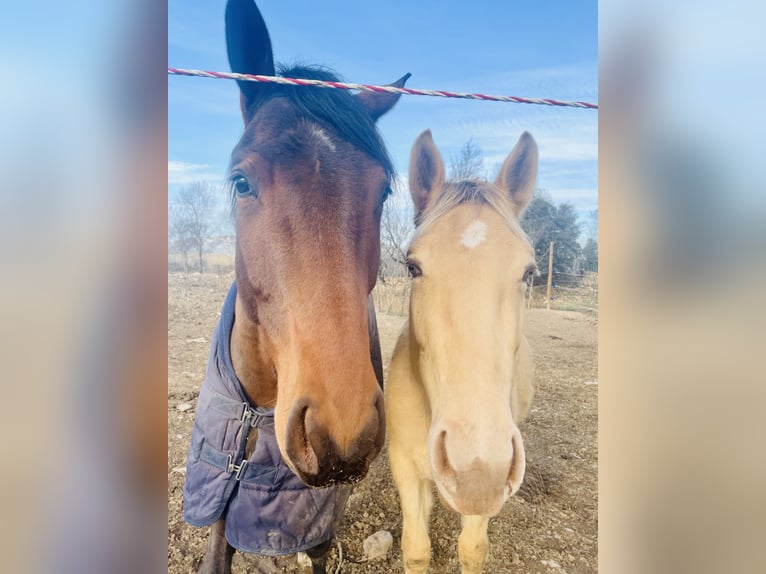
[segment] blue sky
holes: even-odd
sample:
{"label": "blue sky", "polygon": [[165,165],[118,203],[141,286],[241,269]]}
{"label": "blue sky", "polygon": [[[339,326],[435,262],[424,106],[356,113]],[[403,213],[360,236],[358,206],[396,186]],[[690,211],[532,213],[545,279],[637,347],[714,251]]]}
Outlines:
{"label": "blue sky", "polygon": [[[407,72],[412,73],[408,87],[597,101],[597,2],[499,1],[452,2],[390,0],[386,2],[261,0],[257,3],[268,25],[276,60],[286,63],[322,64],[333,68],[347,81],[372,84],[389,83]],[[448,166],[450,159],[470,137],[483,150],[486,168],[491,171],[504,159],[524,129],[533,134],[540,148],[538,187],[545,189],[556,202],[571,201],[583,217],[597,206],[597,111],[588,110],[409,96],[403,96],[395,108],[378,123],[400,176],[406,180],[410,148],[419,133],[429,127]],[[185,183],[203,178],[222,185],[230,152],[243,129],[235,81],[174,77],[168,77],[169,121],[168,148],[170,197]],[[174,67],[228,71],[223,20],[225,0],[169,1],[168,64]]]}

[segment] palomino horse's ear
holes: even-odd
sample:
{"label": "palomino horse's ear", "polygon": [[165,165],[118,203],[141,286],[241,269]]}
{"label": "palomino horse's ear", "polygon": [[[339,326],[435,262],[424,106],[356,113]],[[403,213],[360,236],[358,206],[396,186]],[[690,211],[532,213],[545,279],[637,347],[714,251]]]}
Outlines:
{"label": "palomino horse's ear", "polygon": [[427,205],[430,198],[443,186],[445,179],[444,165],[440,154],[433,141],[430,129],[426,130],[416,139],[411,152],[409,170],[409,185],[415,208],[415,218],[416,222],[420,220],[421,216]]}
{"label": "palomino horse's ear", "polygon": [[[402,94],[387,93],[383,92],[362,92],[356,95],[357,99],[370,114],[373,120],[376,121],[393,107]],[[407,73],[397,81],[388,85],[393,87],[402,88],[411,75]]]}
{"label": "palomino horse's ear", "polygon": [[533,194],[536,181],[538,162],[538,150],[536,142],[526,130],[520,137],[517,143],[505,161],[494,184],[508,193],[512,201],[516,217],[520,218]]}
{"label": "palomino horse's ear", "polygon": [[[236,73],[260,75],[274,75],[275,71],[271,42],[266,25],[260,12],[253,0],[229,0],[226,7],[225,18],[227,49],[231,70]],[[241,94],[240,103],[244,121],[248,121],[252,105],[265,87],[257,82],[238,81]]]}

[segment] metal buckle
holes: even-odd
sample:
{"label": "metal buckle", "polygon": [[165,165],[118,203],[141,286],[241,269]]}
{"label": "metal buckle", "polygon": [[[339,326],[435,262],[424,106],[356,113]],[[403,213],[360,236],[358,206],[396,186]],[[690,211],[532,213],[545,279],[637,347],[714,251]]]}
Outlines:
{"label": "metal buckle", "polygon": [[242,404],[243,409],[240,418],[240,422],[244,422],[248,420],[250,416],[250,411],[248,403],[244,402]]}
{"label": "metal buckle", "polygon": [[243,403],[243,411],[240,418],[240,422],[249,422],[251,427],[255,427],[260,420],[262,415],[258,415],[247,403]]}
{"label": "metal buckle", "polygon": [[231,473],[236,471],[235,479],[240,480],[243,473],[249,461],[244,460],[238,465],[234,465],[232,455],[228,455],[228,459],[227,472]]}

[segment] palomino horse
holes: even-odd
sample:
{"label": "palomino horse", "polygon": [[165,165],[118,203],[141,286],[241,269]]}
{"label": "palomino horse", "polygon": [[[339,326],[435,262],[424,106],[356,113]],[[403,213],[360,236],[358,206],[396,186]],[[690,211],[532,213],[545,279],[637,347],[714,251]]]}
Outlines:
{"label": "palomino horse", "polygon": [[531,352],[522,332],[525,284],[536,269],[534,252],[518,221],[533,193],[537,169],[537,147],[532,137],[525,132],[503,165],[494,184],[483,181],[445,182],[443,162],[428,130],[419,136],[411,152],[409,182],[416,213],[416,231],[408,252],[408,270],[412,278],[409,320],[396,344],[385,392],[391,467],[400,497],[403,516],[402,545],[405,569],[408,574],[426,572],[432,555],[428,529],[433,481],[445,506],[463,515],[458,547],[462,573],[480,573],[488,551],[487,527],[489,519],[500,511],[506,499],[520,488],[525,472],[524,445],[517,425],[526,415],[534,390]]}
{"label": "palomino horse", "polygon": [[[369,295],[376,281],[380,256],[380,217],[394,170],[374,122],[395,105],[399,95],[380,93],[353,95],[345,91],[239,82],[244,131],[231,156],[230,173],[236,216],[236,280],[223,311],[199,401],[188,461],[184,500],[184,518],[198,526],[213,524],[208,549],[199,572],[230,572],[233,549],[274,555],[306,550],[314,564],[314,572],[324,572],[324,561],[349,491],[347,485],[362,479],[385,442],[385,422],[379,345]],[[252,0],[229,0],[226,9],[226,40],[231,69],[240,73],[276,75],[271,44],[263,18]],[[322,69],[300,67],[280,70],[282,75],[335,81],[335,76]],[[251,526],[262,529],[252,540],[234,530]],[[216,416],[214,430],[204,428],[206,418]],[[276,460],[276,469],[263,466],[261,459]],[[227,398],[220,391],[234,388],[235,399]],[[287,483],[283,500],[274,491]],[[210,379],[217,379],[215,390],[206,389]],[[274,529],[281,525],[290,531],[284,535]],[[393,85],[403,86],[409,74]]]}

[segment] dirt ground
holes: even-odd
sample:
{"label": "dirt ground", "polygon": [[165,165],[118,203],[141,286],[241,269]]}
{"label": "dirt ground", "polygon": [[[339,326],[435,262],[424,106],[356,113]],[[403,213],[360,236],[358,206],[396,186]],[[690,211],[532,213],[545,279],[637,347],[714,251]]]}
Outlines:
{"label": "dirt ground", "polygon": [[[531,309],[527,314],[527,334],[535,354],[537,371],[537,390],[531,414],[521,427],[527,455],[527,474],[521,492],[507,502],[501,514],[489,522],[490,551],[485,573],[584,573],[597,572],[597,314],[557,310]],[[181,412],[177,406],[187,402],[194,406],[205,368],[210,337],[233,275],[170,274],[168,278],[168,369],[168,570],[169,574],[195,573],[205,549],[207,529],[193,528],[182,521],[183,470],[195,409]],[[400,548],[401,522],[399,503],[384,451],[373,465],[367,478],[355,487],[337,536],[343,551],[342,573],[403,573]],[[460,527],[459,516],[435,504],[431,527],[433,555],[431,573],[460,573],[456,542]],[[233,569],[235,573],[281,572],[307,574],[294,557],[264,558],[236,553]],[[363,539],[383,528],[393,533],[394,545],[384,561],[361,563]],[[379,313],[378,322],[386,368],[405,317]],[[335,572],[338,557],[337,548],[331,554],[327,572]]]}

